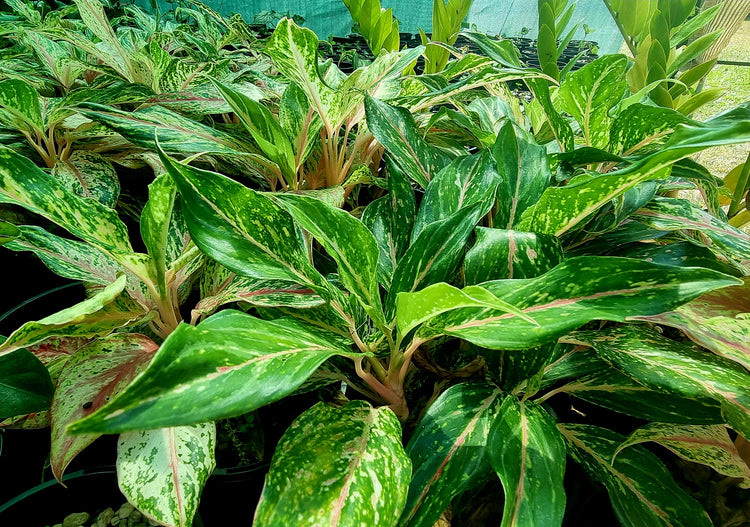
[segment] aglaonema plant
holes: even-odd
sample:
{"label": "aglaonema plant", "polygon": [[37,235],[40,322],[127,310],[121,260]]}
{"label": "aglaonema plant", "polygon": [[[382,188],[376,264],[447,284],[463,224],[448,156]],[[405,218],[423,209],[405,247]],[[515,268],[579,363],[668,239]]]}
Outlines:
{"label": "aglaonema plant", "polygon": [[[617,517],[626,525],[660,524],[711,525],[700,505],[678,487],[659,459],[634,443],[688,434],[712,439],[711,447],[730,454],[734,446],[716,425],[728,425],[742,435],[750,434],[746,388],[750,374],[734,360],[667,339],[635,321],[687,309],[701,294],[716,295],[743,287],[736,266],[718,270],[702,265],[655,263],[646,258],[565,253],[569,235],[639,184],[660,179],[683,158],[712,144],[749,141],[746,107],[700,126],[679,126],[663,147],[612,173],[583,177],[566,185],[554,184],[544,149],[510,119],[502,121],[491,149],[447,158],[426,142],[413,143],[414,157],[387,159],[388,193],[366,207],[360,219],[309,194],[256,192],[218,173],[195,168],[159,154],[180,194],[186,225],[196,246],[208,257],[247,279],[285,280],[321,299],[314,305],[220,311],[195,325],[181,324],[168,335],[143,373],[104,407],[68,427],[71,434],[114,433],[188,425],[241,414],[286,397],[316,378],[345,383],[350,401],[315,405],[292,424],[278,444],[255,517],[256,525],[320,524],[433,525],[451,502],[488,477],[500,478],[504,491],[503,525],[560,525],[565,509],[564,470],[568,455],[608,488]],[[659,423],[626,438],[603,427],[557,421],[547,402],[561,392]],[[401,111],[371,97],[366,101],[368,126],[391,153],[405,149],[400,132],[416,133],[415,124]],[[443,378],[426,408],[411,399],[409,381],[421,371],[439,372]],[[434,360],[445,360],[467,346],[490,363],[502,355],[504,368],[443,367]],[[654,195],[626,214],[640,217],[666,205]],[[337,273],[324,275],[318,268],[321,251],[336,263]],[[711,463],[718,470],[747,476],[740,465]],[[426,189],[418,209],[409,176]],[[742,259],[745,237],[726,248]],[[411,419],[416,429],[405,438],[401,427]],[[707,443],[694,458],[708,458]],[[718,227],[704,232],[721,240]]]}

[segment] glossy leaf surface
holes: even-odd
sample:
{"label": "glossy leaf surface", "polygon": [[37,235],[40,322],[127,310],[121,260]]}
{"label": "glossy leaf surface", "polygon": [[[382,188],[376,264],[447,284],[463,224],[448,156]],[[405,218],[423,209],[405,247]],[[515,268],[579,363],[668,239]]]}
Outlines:
{"label": "glossy leaf surface", "polygon": [[47,369],[29,350],[19,349],[12,353],[0,356],[0,400],[2,404],[0,408],[0,420],[37,411],[46,410],[49,406],[53,395],[54,387]]}

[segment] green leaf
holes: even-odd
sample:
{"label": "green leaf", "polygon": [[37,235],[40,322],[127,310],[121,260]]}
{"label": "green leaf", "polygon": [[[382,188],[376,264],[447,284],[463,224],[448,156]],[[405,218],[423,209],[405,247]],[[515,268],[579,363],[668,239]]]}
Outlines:
{"label": "green leaf", "polygon": [[561,187],[551,187],[546,190],[533,208],[528,210],[520,227],[535,232],[549,233],[559,236],[573,228],[596,211],[603,205],[634,186],[647,180],[660,177],[664,170],[677,161],[710,146],[740,143],[750,141],[750,108],[741,106],[736,109],[704,123],[699,127],[689,127],[680,125],[663,148],[623,169],[594,178],[586,178],[580,182]]}
{"label": "green leaf", "polygon": [[299,525],[318,526],[325,525],[350,526],[375,525],[384,527],[395,526],[405,502],[411,465],[401,443],[401,426],[395,414],[389,408],[374,408],[365,401],[351,401],[339,409],[320,402],[305,412],[293,422],[282,437],[275,452],[253,523],[260,527]]}
{"label": "green leaf", "polygon": [[123,292],[126,282],[125,276],[120,276],[117,280],[91,297],[73,306],[36,321],[29,321],[12,333],[0,346],[0,355],[34,344],[53,336],[77,336],[86,337],[106,335],[123,326],[146,315],[142,307],[137,305]]}
{"label": "green leaf", "polygon": [[492,425],[487,444],[487,450],[492,465],[502,483],[505,495],[501,526],[553,527],[562,525],[566,499],[563,483],[566,460],[565,444],[553,418],[540,406],[531,401],[519,401],[515,395],[511,394],[504,399],[497,417]]}
{"label": "green leaf", "polygon": [[414,192],[406,176],[395,164],[391,157],[387,155],[385,162],[388,169],[388,178],[389,194],[373,201],[364,209],[361,219],[363,224],[372,232],[378,244],[378,280],[388,289],[391,284],[395,267],[397,263],[408,247],[415,217],[416,207]]}
{"label": "green leaf", "polygon": [[270,160],[278,165],[288,184],[292,186],[296,176],[296,164],[293,149],[286,134],[277,120],[266,106],[227,86],[213,79],[213,83],[238,117],[263,152]]}
{"label": "green leaf", "polygon": [[50,462],[53,474],[58,481],[62,481],[64,471],[73,458],[95,440],[100,434],[71,435],[66,432],[67,425],[96,411],[117,395],[124,388],[145,368],[159,347],[145,335],[118,333],[96,340],[75,352],[66,363],[59,376],[51,409],[51,447]]}
{"label": "green leaf", "polygon": [[476,242],[466,254],[465,263],[465,280],[467,284],[476,284],[490,280],[526,278],[534,278],[552,269],[563,261],[563,251],[557,238],[549,235],[509,230],[476,227]]}
{"label": "green leaf", "polygon": [[511,304],[535,320],[536,324],[511,313],[485,308],[459,308],[436,316],[422,325],[417,334],[421,338],[432,338],[443,334],[463,338],[478,345],[493,349],[523,349],[545,344],[592,320],[623,321],[630,316],[660,313],[688,301],[709,290],[737,283],[735,279],[717,272],[699,268],[684,269],[617,257],[575,257],[567,260],[550,271],[536,278],[487,282],[480,286],[502,301]]}
{"label": "green leaf", "polygon": [[497,164],[497,170],[502,179],[498,189],[498,210],[493,221],[500,227],[511,229],[527,208],[534,205],[539,197],[549,185],[551,178],[545,147],[536,144],[531,136],[509,120],[504,120],[497,133],[497,138],[492,148],[492,152]]}
{"label": "green leaf", "polygon": [[193,517],[197,511],[201,492],[209,476],[215,467],[214,450],[216,442],[216,427],[214,423],[203,423],[199,425],[128,432],[121,435],[118,442],[117,470],[119,486],[126,498],[148,518],[161,524],[179,527],[189,527],[193,525]]}
{"label": "green leaf", "polygon": [[611,463],[616,449],[624,441],[625,437],[603,428],[580,424],[558,425],[567,443],[570,456],[584,468],[592,478],[606,486],[615,514],[624,527],[667,527],[677,525],[688,527],[710,527],[712,523],[707,514],[698,503],[677,485],[668,470],[656,456],[641,447],[635,447],[623,452]]}
{"label": "green leaf", "polygon": [[585,145],[604,149],[608,146],[611,121],[609,113],[613,106],[619,102],[628,89],[625,73],[628,61],[624,55],[616,54],[603,56],[580,69],[567,75],[556,95],[561,108],[573,116],[580,125]]}
{"label": "green leaf", "polygon": [[328,254],[338,262],[339,278],[350,292],[355,295],[372,319],[378,322],[384,322],[377,278],[377,268],[379,252],[377,242],[365,225],[347,212],[329,205],[320,200],[307,196],[291,194],[277,194],[276,197],[285,205],[299,225],[319,241]]}
{"label": "green leaf", "polygon": [[550,95],[549,88],[549,84],[545,79],[533,78],[524,78],[525,82],[538,101],[543,112],[562,151],[565,152],[574,150],[574,135],[569,123],[558,111],[553,104]]}
{"label": "green leaf", "polygon": [[500,181],[500,177],[492,163],[492,158],[489,153],[485,153],[458,157],[445,166],[430,182],[427,187],[419,209],[411,236],[416,239],[427,225],[449,218],[463,208],[479,203],[487,203],[491,206],[494,201],[495,192]]}
{"label": "green leaf", "polygon": [[493,422],[498,414],[501,402],[501,391],[486,383],[472,384],[456,384],[444,391],[426,411],[408,444],[406,450],[412,462],[413,472],[407,500],[399,525],[413,527],[422,526],[431,527],[450,504],[451,500],[474,486],[492,471],[487,451],[487,440]]}
{"label": "green leaf", "polygon": [[20,79],[5,79],[0,82],[0,120],[6,126],[22,131],[44,133],[46,128],[42,117],[42,99],[38,91],[31,85]]}
{"label": "green leaf", "polygon": [[157,279],[157,285],[159,293],[163,299],[167,298],[168,293],[165,275],[169,263],[167,254],[169,241],[170,222],[174,210],[177,187],[169,174],[162,174],[149,185],[149,199],[142,211],[140,224],[141,236],[150,256],[154,262]]}
{"label": "green leaf", "polygon": [[569,341],[593,347],[599,355],[618,369],[638,382],[652,389],[686,398],[713,399],[721,405],[723,415],[727,423],[744,436],[750,436],[750,374],[734,363],[705,351],[697,350],[641,327],[627,325],[596,332],[577,332],[565,339]]}
{"label": "green leaf", "polygon": [[431,179],[450,161],[447,156],[427,143],[418,133],[412,114],[405,108],[392,106],[368,95],[365,99],[365,106],[368,126],[371,132],[393,157],[396,162],[405,173],[422,187],[426,188]]}
{"label": "green leaf", "polygon": [[279,123],[292,144],[292,149],[296,154],[297,164],[302,164],[308,159],[319,139],[319,133],[324,124],[319,115],[313,112],[305,92],[295,84],[290,84],[284,91],[279,103]]}
{"label": "green leaf", "polygon": [[649,317],[639,317],[634,319],[674,327],[682,331],[693,341],[720,356],[738,363],[750,372],[750,308],[750,279],[743,277],[743,285],[712,291],[672,311]]}
{"label": "green leaf", "polygon": [[2,404],[0,408],[0,419],[4,419],[33,412],[45,410],[49,407],[55,387],[46,368],[30,351],[24,349],[20,349],[0,357],[0,400]]}
{"label": "green leaf", "polygon": [[81,197],[94,199],[110,208],[115,208],[120,192],[120,184],[115,170],[111,162],[96,152],[81,150],[76,150],[65,161],[59,160],[53,168],[52,174],[70,190]]}
{"label": "green leaf", "polygon": [[325,288],[324,279],[312,266],[307,257],[301,235],[288,212],[269,198],[217,173],[198,169],[173,161],[160,151],[162,161],[179,189],[183,202],[182,210],[193,241],[206,254],[240,275],[257,278],[286,280],[311,285],[315,290]]}
{"label": "green leaf", "polygon": [[709,466],[720,474],[734,478],[744,479],[742,487],[747,489],[750,484],[750,469],[740,455],[725,426],[721,425],[678,425],[663,423],[650,423],[638,428],[629,435],[626,441],[617,448],[615,456],[629,446],[649,441],[655,442],[668,449],[680,457],[689,461]]}
{"label": "green leaf", "polygon": [[317,331],[288,318],[266,321],[234,310],[225,310],[208,318],[196,327],[182,324],[165,340],[146,371],[113,401],[98,411],[68,427],[74,433],[111,433],[131,430],[184,425],[240,415],[285,397],[295,390],[326,360],[334,355],[355,356],[347,347]]}

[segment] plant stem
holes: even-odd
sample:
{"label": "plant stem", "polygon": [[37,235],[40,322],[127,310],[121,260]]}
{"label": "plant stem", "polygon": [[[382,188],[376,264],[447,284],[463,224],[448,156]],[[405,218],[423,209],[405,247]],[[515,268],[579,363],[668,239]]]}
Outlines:
{"label": "plant stem", "polygon": [[748,155],[736,184],[729,209],[727,214],[730,218],[736,215],[740,211],[742,199],[748,189],[748,181],[750,178],[750,152],[749,150]]}

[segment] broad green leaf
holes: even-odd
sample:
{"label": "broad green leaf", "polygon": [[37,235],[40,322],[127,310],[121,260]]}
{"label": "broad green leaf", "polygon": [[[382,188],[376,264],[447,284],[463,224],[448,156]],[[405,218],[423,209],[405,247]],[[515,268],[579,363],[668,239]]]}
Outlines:
{"label": "broad green leaf", "polygon": [[579,183],[560,187],[550,187],[542,195],[535,206],[524,216],[523,227],[534,232],[550,233],[559,236],[573,228],[596,211],[603,205],[639,183],[658,177],[673,163],[705,148],[725,144],[734,144],[750,141],[750,108],[745,105],[704,123],[699,127],[691,127],[680,125],[663,148],[623,169],[597,177],[583,180]]}
{"label": "broad green leaf", "polygon": [[569,455],[587,471],[592,478],[606,486],[615,514],[624,527],[668,527],[678,525],[686,527],[710,527],[712,523],[707,514],[698,503],[676,484],[668,470],[656,456],[639,446],[622,452],[612,463],[614,453],[625,437],[606,429],[582,424],[558,425],[567,442]]}
{"label": "broad green leaf", "polygon": [[666,231],[673,231],[692,230],[704,233],[719,247],[735,258],[745,260],[750,259],[750,235],[715,217],[689,201],[685,199],[655,197],[631,217],[653,228]]}
{"label": "broad green leaf", "polygon": [[655,442],[668,449],[680,457],[689,461],[709,466],[720,474],[734,478],[744,479],[742,487],[747,489],[750,484],[750,469],[740,455],[725,426],[719,425],[679,425],[663,423],[650,423],[638,428],[629,435],[626,441],[617,448],[615,456],[626,448],[636,444],[651,441]]}
{"label": "broad green leaf", "polygon": [[719,404],[708,398],[684,398],[654,390],[639,383],[605,363],[601,364],[593,357],[587,361],[593,365],[593,372],[583,375],[556,389],[588,402],[614,411],[646,420],[684,424],[719,424],[724,422]]}
{"label": "broad green leaf", "polygon": [[149,254],[153,260],[156,270],[158,292],[164,300],[168,294],[165,274],[168,267],[168,260],[167,253],[168,249],[170,221],[174,210],[177,188],[171,177],[167,174],[162,174],[149,185],[149,199],[142,211],[140,225],[141,235]]}
{"label": "broad green leaf", "polygon": [[165,340],[146,371],[113,401],[98,411],[68,428],[75,433],[111,433],[131,430],[186,425],[240,415],[285,397],[295,390],[326,360],[334,355],[355,356],[346,347],[315,330],[287,318],[267,321],[237,311],[225,310],[208,318],[196,327],[182,324]]}
{"label": "broad green leaf", "polygon": [[106,335],[123,326],[145,316],[145,312],[123,293],[126,282],[125,276],[120,276],[117,280],[91,297],[73,306],[36,321],[29,321],[12,333],[0,346],[0,355],[34,344],[53,336],[77,336],[86,337]]}
{"label": "broad green leaf", "polygon": [[476,227],[476,242],[466,254],[465,263],[465,280],[467,284],[476,284],[490,280],[528,278],[534,278],[552,269],[563,261],[563,251],[557,238],[549,235],[509,230]]}
{"label": "broad green leaf", "polygon": [[521,68],[522,66],[518,56],[518,51],[513,44],[511,40],[507,39],[497,40],[483,33],[473,32],[462,32],[462,35],[476,45],[483,53],[503,66],[514,68]]}
{"label": "broad green leaf", "polygon": [[723,415],[727,423],[744,436],[750,436],[750,374],[734,363],[705,351],[697,350],[679,342],[668,339],[650,330],[632,325],[627,325],[598,332],[577,332],[565,339],[569,341],[593,347],[599,355],[618,369],[638,382],[652,389],[686,398],[713,399],[721,405]]}
{"label": "broad green leaf", "polygon": [[284,91],[279,103],[279,123],[292,144],[293,151],[296,156],[296,163],[300,165],[306,161],[312,152],[316,142],[319,138],[319,133],[324,124],[319,115],[313,111],[305,93],[300,87],[292,83]]}
{"label": "broad green leaf", "polygon": [[287,280],[323,288],[325,283],[321,275],[313,268],[306,255],[302,238],[289,213],[269,198],[217,173],[198,169],[173,161],[160,151],[162,161],[179,189],[183,202],[183,213],[193,241],[205,254],[241,275],[258,278]]}
{"label": "broad green leaf", "polygon": [[110,208],[115,208],[120,192],[120,184],[115,170],[111,162],[96,152],[77,150],[72,153],[68,159],[58,161],[53,168],[52,174],[70,190],[81,197],[94,199]]}
{"label": "broad green leaf", "polygon": [[154,342],[144,335],[125,333],[117,333],[104,338],[95,340],[90,344],[80,349],[67,361],[58,378],[51,409],[51,449],[50,462],[53,474],[61,482],[63,474],[70,461],[97,438],[100,434],[71,435],[66,432],[67,425],[90,414],[99,409],[131,382],[148,364],[158,347]]}
{"label": "broad green leaf", "polygon": [[422,187],[426,188],[431,179],[450,161],[446,155],[427,143],[418,132],[412,114],[405,108],[392,106],[368,95],[365,99],[365,104],[367,119],[367,124],[371,132],[375,137],[388,151],[402,170]]}
{"label": "broad green leaf", "polygon": [[566,260],[550,271],[536,278],[487,282],[476,287],[484,288],[502,301],[511,304],[535,320],[536,324],[511,313],[491,309],[462,308],[440,314],[423,324],[416,334],[421,338],[432,338],[443,334],[463,338],[481,346],[493,349],[523,349],[548,343],[592,320],[625,321],[626,317],[659,313],[686,302],[707,291],[737,283],[735,279],[717,272],[699,268],[678,268],[618,257],[577,257]]}
{"label": "broad green leaf", "polygon": [[492,472],[487,450],[487,442],[491,427],[498,414],[502,396],[500,390],[486,383],[473,384],[463,383],[448,388],[429,407],[419,423],[406,448],[412,462],[413,470],[407,501],[399,525],[413,527],[422,526],[431,527],[450,504],[451,500],[471,488]]}
{"label": "broad green leaf", "polygon": [[263,152],[270,160],[278,165],[288,184],[290,184],[295,180],[296,170],[295,156],[290,142],[278,121],[264,105],[229,87],[213,79],[213,83],[238,117]]}
{"label": "broad green leaf", "polygon": [[555,527],[561,525],[565,509],[566,498],[563,483],[566,461],[566,450],[564,441],[553,418],[542,407],[531,401],[520,401],[511,393],[504,400],[492,426],[487,443],[487,451],[492,465],[502,483],[505,496],[501,526]]}
{"label": "broad green leaf", "polygon": [[663,245],[658,245],[647,243],[639,244],[643,247],[634,246],[628,247],[618,253],[622,256],[640,259],[645,259],[652,262],[685,267],[704,267],[735,276],[743,274],[740,270],[725,260],[719,258],[716,254],[706,247],[685,241],[680,241]]}
{"label": "broad green leaf", "polygon": [[45,133],[45,127],[42,115],[42,99],[38,91],[33,86],[21,79],[5,79],[0,82],[0,121],[7,127],[32,133]]}
{"label": "broad green leaf", "polygon": [[549,88],[549,84],[545,79],[531,78],[523,79],[534,95],[542,110],[562,151],[565,152],[574,150],[574,135],[569,123],[558,111],[553,104],[550,95]]}
{"label": "broad green leaf", "polygon": [[395,162],[388,156],[385,160],[388,171],[389,194],[373,201],[365,208],[362,214],[362,221],[373,234],[378,244],[378,279],[386,288],[390,288],[394,270],[399,260],[408,247],[415,216],[416,208],[415,195],[408,179],[402,171],[396,167]]}
{"label": "broad green leaf", "polygon": [[259,527],[314,526],[331,525],[342,526],[395,526],[406,500],[411,464],[401,444],[401,426],[395,414],[389,408],[375,408],[365,401],[352,401],[339,408],[319,402],[296,419],[283,435],[276,449],[255,516],[253,524]]}
{"label": "broad green leaf", "polygon": [[494,221],[498,227],[511,229],[526,209],[533,205],[549,185],[551,178],[545,147],[536,144],[530,135],[518,127],[510,120],[504,120],[497,133],[497,138],[492,148],[492,152],[496,162],[497,170],[502,179],[498,189],[498,209]]}
{"label": "broad green leaf", "polygon": [[494,203],[495,190],[500,182],[500,176],[493,165],[492,158],[488,152],[467,156],[462,156],[452,161],[441,170],[428,184],[417,215],[411,236],[416,239],[427,225],[449,218],[463,208],[479,203]]}
{"label": "broad green leaf", "polygon": [[615,54],[603,56],[578,70],[567,75],[556,94],[556,98],[560,107],[574,117],[581,128],[585,145],[604,149],[608,146],[611,124],[610,111],[621,99],[628,89],[625,73],[627,66],[627,58],[623,55]]}
{"label": "broad green leaf", "polygon": [[320,200],[307,196],[291,194],[277,194],[276,196],[287,208],[298,224],[315,238],[338,264],[339,278],[350,292],[356,296],[370,317],[377,322],[384,322],[377,278],[377,268],[379,252],[377,242],[372,234],[363,223],[342,209],[332,207]]}
{"label": "broad green leaf", "polygon": [[45,410],[49,407],[55,387],[46,368],[30,351],[23,349],[19,349],[11,353],[0,357],[0,400],[2,404],[0,408],[0,420],[24,414]]}
{"label": "broad green leaf", "polygon": [[743,278],[744,284],[707,293],[672,311],[649,317],[639,317],[634,319],[674,327],[684,332],[690,339],[720,356],[738,363],[750,372],[750,279]]}
{"label": "broad green leaf", "polygon": [[177,527],[189,527],[193,525],[193,517],[197,511],[202,489],[215,466],[216,425],[212,423],[202,423],[197,425],[128,432],[121,435],[118,442],[117,469],[119,486],[126,498],[148,518],[161,524]]}

